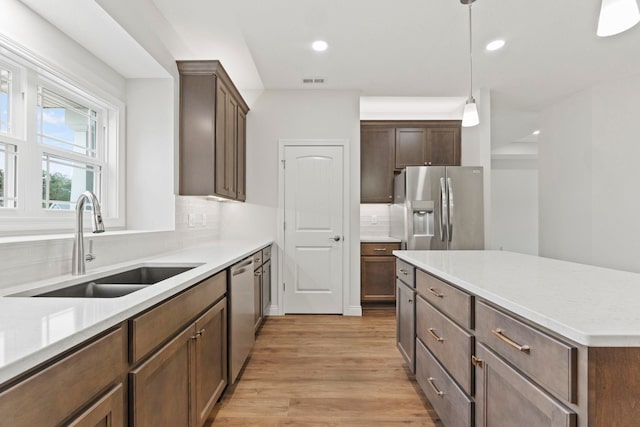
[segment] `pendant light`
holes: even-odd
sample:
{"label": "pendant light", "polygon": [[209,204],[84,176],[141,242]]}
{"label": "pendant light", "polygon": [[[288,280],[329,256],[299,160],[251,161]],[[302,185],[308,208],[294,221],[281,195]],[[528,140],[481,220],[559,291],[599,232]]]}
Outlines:
{"label": "pendant light", "polygon": [[476,0],[460,0],[462,4],[469,6],[469,53],[470,75],[470,93],[464,107],[463,113],[462,126],[465,127],[471,127],[479,124],[479,117],[476,102],[472,95],[473,89],[473,73],[472,50],[472,3]]}
{"label": "pendant light", "polygon": [[637,24],[640,20],[640,12],[638,6],[637,0],[602,0],[601,8],[597,31],[597,35],[601,37],[611,36],[625,31]]}

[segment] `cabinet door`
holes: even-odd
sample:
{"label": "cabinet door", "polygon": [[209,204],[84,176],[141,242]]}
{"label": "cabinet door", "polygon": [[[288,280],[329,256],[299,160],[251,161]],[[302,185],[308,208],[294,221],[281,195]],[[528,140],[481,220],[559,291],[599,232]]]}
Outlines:
{"label": "cabinet door", "polygon": [[576,427],[576,414],[564,406],[528,380],[514,368],[504,362],[484,345],[478,344],[476,356],[482,361],[476,364],[476,427],[508,427],[520,425],[558,427]]}
{"label": "cabinet door", "polygon": [[397,346],[408,365],[411,372],[415,374],[415,290],[409,287],[399,280],[397,280],[397,299],[396,303],[397,333]]}
{"label": "cabinet door", "polygon": [[122,384],[118,384],[108,392],[94,404],[68,424],[68,427],[124,427],[124,396]]}
{"label": "cabinet door", "polygon": [[[230,136],[229,137],[230,129],[227,127],[236,120],[228,117],[230,110],[231,95],[227,87],[218,78],[216,89],[216,109],[215,150],[215,193],[222,196],[234,198],[236,194],[233,188],[236,182],[231,182],[230,173],[227,166],[235,159],[235,144],[229,144]],[[234,176],[233,181],[236,181]]]}
{"label": "cabinet door", "polygon": [[196,426],[199,427],[203,425],[226,386],[228,374],[227,367],[227,300],[225,297],[196,321],[195,360],[195,375],[194,380],[196,384],[195,394],[196,416]]}
{"label": "cabinet door", "polygon": [[212,101],[216,95],[216,78],[210,75],[199,75],[183,74],[180,78],[180,113],[179,122],[180,144],[180,153],[179,158],[180,164],[179,195],[209,195],[215,192],[214,184],[216,180],[215,172],[216,166],[214,161],[217,149],[213,140],[213,135],[216,128],[215,115],[216,104]]}
{"label": "cabinet door", "polygon": [[259,268],[254,271],[254,320],[255,330],[257,331],[262,321],[262,306],[261,302],[262,284],[262,268]]}
{"label": "cabinet door", "polygon": [[246,201],[246,114],[238,107],[237,120],[237,167],[236,171],[237,175],[236,179],[237,195],[237,199],[241,201]]}
{"label": "cabinet door", "polygon": [[460,150],[461,140],[459,128],[430,128],[426,130],[427,151],[425,160],[427,164],[444,166],[449,165],[460,165]]}
{"label": "cabinet door", "polygon": [[230,194],[233,198],[237,198],[237,137],[238,129],[237,125],[238,119],[238,102],[231,96],[227,97],[226,114],[226,123],[225,162],[226,182],[228,186]]}
{"label": "cabinet door", "polygon": [[191,342],[195,337],[195,328],[192,324],[140,366],[130,373],[131,399],[131,427],[179,426],[190,427],[194,425],[191,402],[193,394],[190,381],[192,365],[190,362]]}
{"label": "cabinet door", "polygon": [[395,302],[395,291],[396,287],[395,282],[395,257],[379,256],[361,256],[361,300],[363,303],[370,302]]}
{"label": "cabinet door", "polygon": [[426,163],[427,129],[421,128],[396,128],[395,153],[395,169],[402,169],[408,166],[416,166],[425,165]]}
{"label": "cabinet door", "polygon": [[369,127],[363,126],[361,129],[361,203],[391,203],[393,198],[395,128]]}
{"label": "cabinet door", "polygon": [[271,303],[271,261],[269,260],[263,265],[262,270],[262,293],[261,291],[262,305],[263,309],[262,310],[263,320],[265,316]]}

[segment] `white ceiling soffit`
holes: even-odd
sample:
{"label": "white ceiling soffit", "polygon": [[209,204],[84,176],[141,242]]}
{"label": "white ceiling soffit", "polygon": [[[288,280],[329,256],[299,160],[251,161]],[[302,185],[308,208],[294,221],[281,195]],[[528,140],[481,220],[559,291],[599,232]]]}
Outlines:
{"label": "white ceiling soffit", "polygon": [[[168,22],[172,25],[176,32],[189,46],[189,52],[176,53],[176,59],[183,60],[199,59],[206,60],[216,59],[220,61],[236,86],[243,92],[248,91],[260,91],[264,89],[261,75],[256,67],[252,54],[245,40],[242,30],[244,26],[241,22],[245,17],[236,12],[237,0],[190,0],[186,1],[166,0],[152,0]],[[296,76],[296,82],[300,81],[301,76]]]}
{"label": "white ceiling soffit", "polygon": [[462,97],[360,97],[360,120],[460,120],[465,102],[466,98]]}
{"label": "white ceiling soffit", "polygon": [[159,65],[148,52],[141,47],[124,29],[93,0],[20,0],[71,38],[79,43],[125,78],[165,78],[169,76],[166,70]]}

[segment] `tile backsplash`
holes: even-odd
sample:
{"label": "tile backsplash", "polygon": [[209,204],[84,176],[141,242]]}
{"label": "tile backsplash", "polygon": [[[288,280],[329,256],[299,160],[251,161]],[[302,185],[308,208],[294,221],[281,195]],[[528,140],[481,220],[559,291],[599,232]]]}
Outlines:
{"label": "tile backsplash", "polygon": [[[96,260],[87,265],[87,269],[94,268],[154,255],[164,252],[205,243],[220,238],[220,202],[200,197],[188,197],[176,196],[175,205],[175,230],[157,230],[137,232],[110,230],[98,236],[85,231],[85,250],[88,250],[89,240],[93,240],[93,248]],[[73,233],[69,234],[42,236],[21,241],[0,242],[0,288],[6,288],[16,285],[62,275],[69,274],[71,270],[71,257],[73,242]],[[191,225],[188,221],[191,214]]]}
{"label": "tile backsplash", "polygon": [[360,204],[360,232],[361,236],[376,236],[385,237],[389,236],[390,228],[390,206],[386,204]]}

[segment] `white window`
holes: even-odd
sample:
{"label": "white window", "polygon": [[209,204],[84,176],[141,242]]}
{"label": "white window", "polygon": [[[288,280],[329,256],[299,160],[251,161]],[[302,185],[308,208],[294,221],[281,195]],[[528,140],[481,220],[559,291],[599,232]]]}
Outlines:
{"label": "white window", "polygon": [[[0,46],[0,234],[22,234],[40,230],[73,230],[76,200],[83,191],[90,190],[98,196],[107,225],[124,226],[122,199],[124,184],[118,161],[121,156],[120,123],[124,106],[119,102],[102,98],[65,78],[60,70],[53,70],[45,64],[32,62],[34,57],[22,58],[20,54]],[[85,210],[92,210],[91,204],[85,204]]]}

